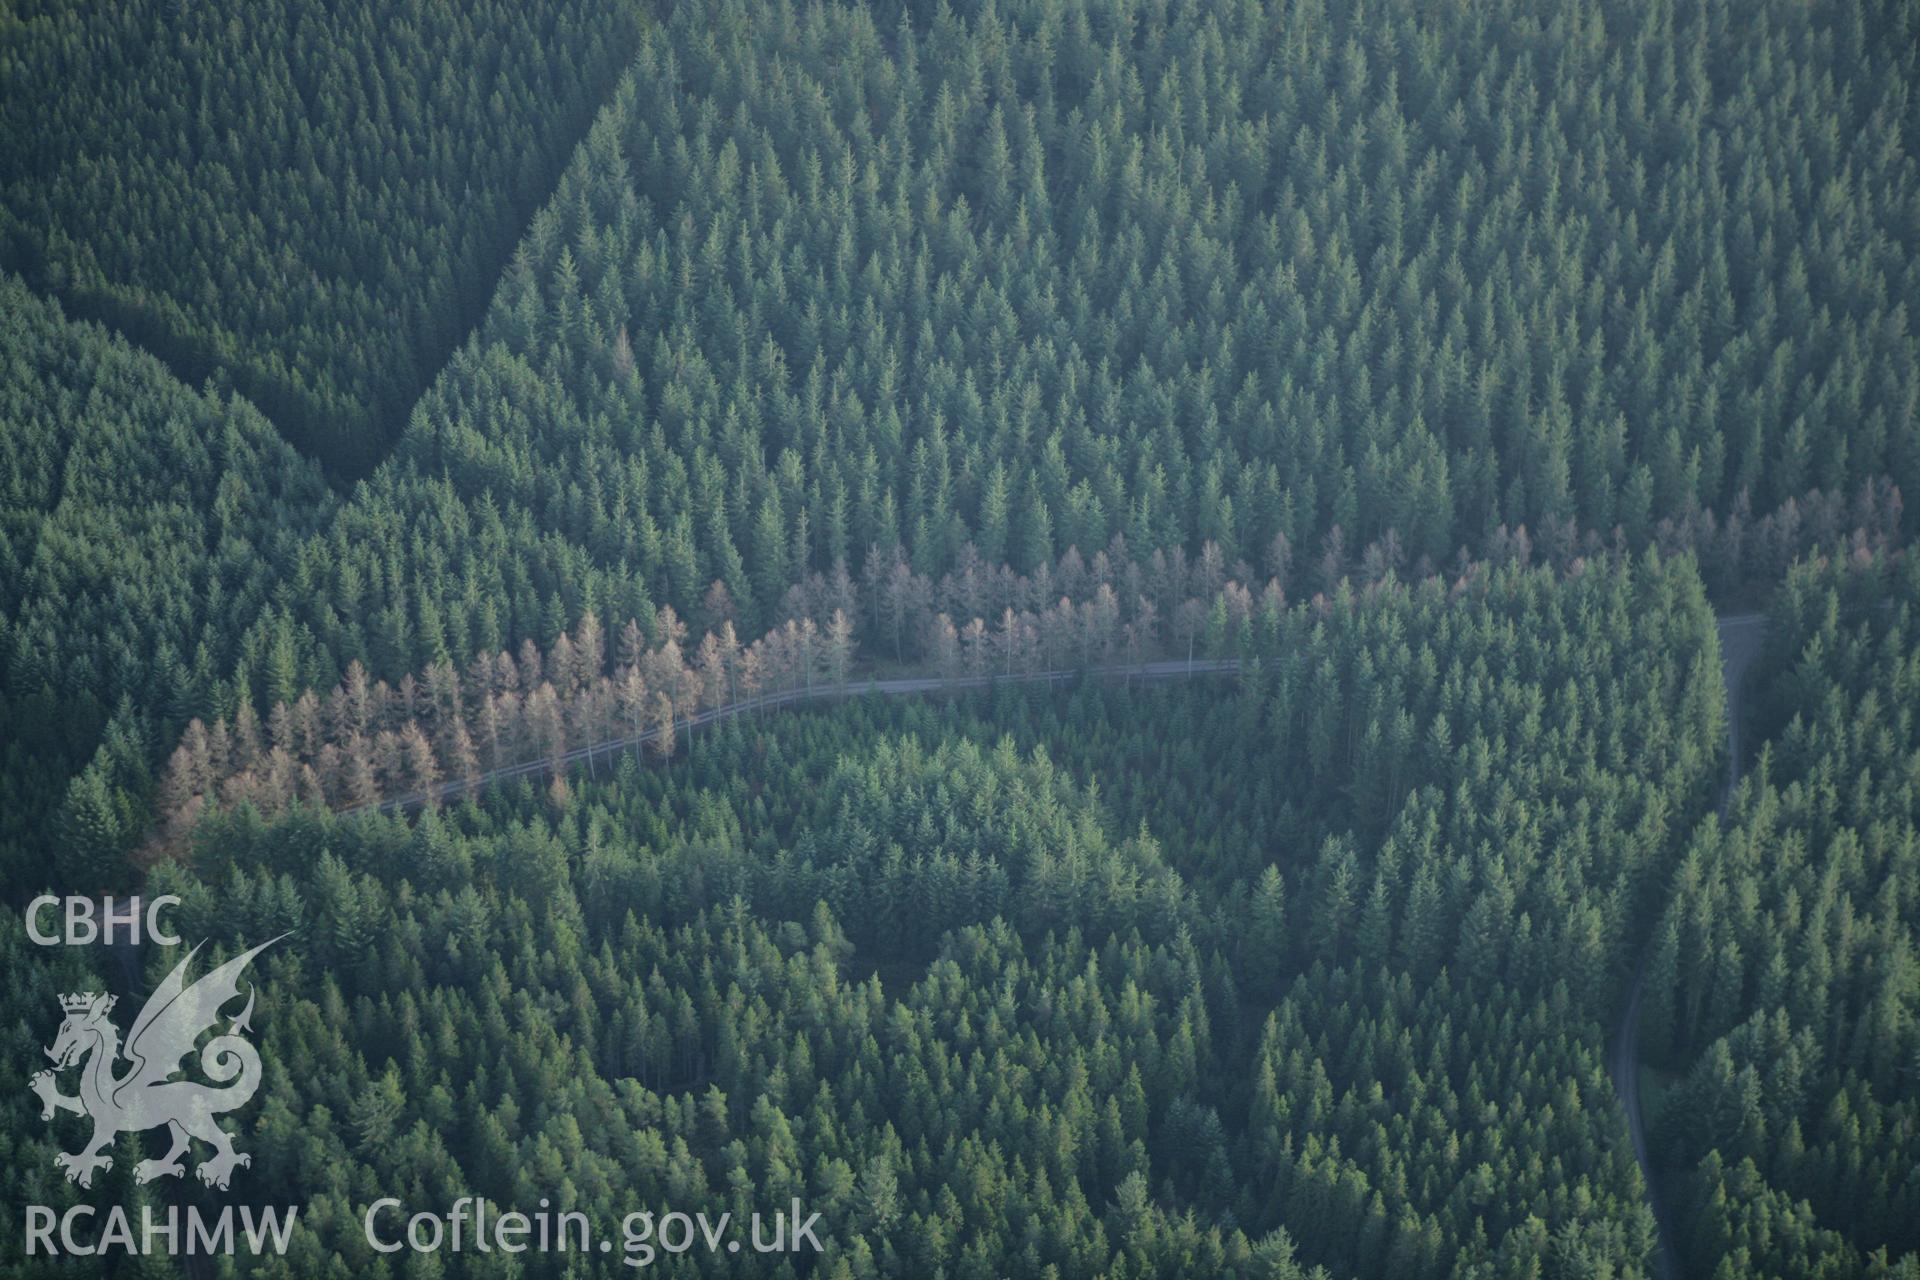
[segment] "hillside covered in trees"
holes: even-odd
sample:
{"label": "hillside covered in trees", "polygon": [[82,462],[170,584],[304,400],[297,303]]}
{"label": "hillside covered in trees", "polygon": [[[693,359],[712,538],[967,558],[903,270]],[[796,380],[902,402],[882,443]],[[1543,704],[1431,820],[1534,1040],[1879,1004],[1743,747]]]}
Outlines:
{"label": "hillside covered in trees", "polygon": [[[1565,582],[1543,569],[1486,571],[1452,594],[1436,583],[1290,609],[1248,629],[1248,658],[1271,659],[1271,677],[1209,691],[1089,684],[1069,700],[1004,690],[947,704],[858,701],[841,710],[728,722],[659,768],[628,755],[600,779],[576,773],[566,797],[525,781],[419,819],[330,817],[309,807],[268,824],[250,804],[200,822],[190,857],[157,868],[149,884],[193,903],[183,929],[234,939],[298,930],[301,960],[286,960],[260,1011],[282,1076],[257,1160],[262,1179],[290,1191],[323,1165],[351,1184],[426,1175],[504,1198],[562,1184],[595,1213],[639,1196],[767,1199],[798,1189],[830,1208],[835,1274],[1286,1274],[1285,1257],[1343,1274],[1443,1275],[1571,1256],[1641,1274],[1652,1225],[1599,1055],[1634,902],[1664,867],[1664,822],[1706,804],[1720,707],[1710,616],[1690,565],[1592,568]],[[296,1257],[371,1262],[345,1206],[334,1206]],[[1550,698],[1579,726],[1537,727]],[[1406,717],[1421,729],[1405,748],[1392,725]]]}
{"label": "hillside covered in trees", "polygon": [[[1809,538],[1906,524],[1886,481],[1912,490],[1919,351],[1904,312],[1920,287],[1916,170],[1897,134],[1910,109],[1903,85],[1855,29],[1809,30],[1805,7],[1772,5],[1754,25],[1673,12],[1664,24],[1575,12],[1549,24],[1475,7],[1390,6],[1359,24],[1305,5],[1186,8],[1116,36],[1117,16],[1077,6],[1024,5],[889,27],[864,8],[740,8],[681,5],[597,125],[509,268],[487,321],[424,400],[397,457],[365,494],[383,529],[400,513],[467,507],[479,492],[602,568],[624,567],[685,613],[715,578],[760,626],[794,577],[900,547],[916,571],[938,577],[966,553],[1029,572],[1073,545],[1087,556],[1121,534],[1137,554],[1209,541],[1294,590],[1328,588],[1374,550],[1380,568],[1441,567],[1519,526],[1560,563],[1594,541],[1700,548],[1718,585],[1776,575]],[[477,530],[453,527],[442,553],[458,566]],[[1831,122],[1846,152],[1801,137],[1815,119]],[[1764,78],[1802,74],[1816,106]]]}
{"label": "hillside covered in trees", "polygon": [[[287,1256],[234,1261],[241,1275],[627,1275],[619,1257],[378,1254],[360,1224],[375,1196],[438,1208],[465,1194],[588,1212],[819,1210],[818,1258],[680,1257],[685,1274],[865,1277],[1866,1277],[1920,1280],[1920,862],[1912,497],[1920,483],[1920,16],[1897,0],[1622,0],[856,3],[56,4],[0,2],[0,951],[0,1043],[37,1071],[64,992],[113,990],[129,1017],[179,955],[30,947],[14,922],[32,894],[178,893],[177,931],[222,957],[285,933],[252,973],[264,1084],[234,1129],[246,1201],[303,1206]],[[84,1132],[19,1089],[0,1099],[0,1189],[8,1205],[213,1203],[196,1185],[136,1184],[137,1138],[84,1190],[53,1164]],[[1726,688],[1718,624],[1739,613],[1767,637],[1745,685]],[[155,1258],[114,1274],[201,1274]],[[10,1254],[0,1271],[71,1273]]]}
{"label": "hillside covered in trees", "polygon": [[[1388,573],[1417,576],[1522,542],[1557,565],[1614,545],[1696,551],[1715,591],[1763,588],[1803,551],[1861,532],[1877,546],[1905,535],[1915,449],[1916,173],[1898,132],[1911,111],[1889,38],[1845,61],[1866,30],[1899,34],[1906,11],[1821,25],[1801,6],[1768,7],[1754,24],[1675,12],[1668,37],[1601,13],[1540,24],[1391,9],[1374,29],[1306,8],[1182,11],[1115,43],[1110,13],[1034,6],[886,25],[864,8],[738,10],[689,4],[642,36],[641,54],[509,264],[487,317],[421,400],[396,451],[303,556],[294,643],[323,689],[355,658],[386,679],[483,647],[550,641],[589,607],[642,618],[663,602],[696,623],[717,580],[744,636],[782,624],[786,589],[811,573],[885,574],[896,551],[922,577],[1006,565],[1021,573],[1122,540],[1133,558],[1213,544],[1241,580],[1301,595]],[[1760,77],[1798,70],[1827,106],[1802,111]],[[1693,127],[1651,134],[1632,120],[1698,100]],[[1606,96],[1518,112],[1500,105],[1599,86]],[[1846,113],[1830,159],[1800,133]],[[1187,127],[1181,93],[1209,104]],[[1534,26],[1526,57],[1502,50]],[[1288,41],[1252,37],[1271,18]],[[1675,43],[1707,51],[1680,66]]]}

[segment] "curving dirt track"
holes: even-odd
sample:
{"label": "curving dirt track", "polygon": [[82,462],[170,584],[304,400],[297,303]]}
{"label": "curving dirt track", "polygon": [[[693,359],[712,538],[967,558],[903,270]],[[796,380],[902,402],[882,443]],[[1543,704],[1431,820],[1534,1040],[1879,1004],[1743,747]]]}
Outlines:
{"label": "curving dirt track", "polygon": [[[1658,1229],[1653,1271],[1659,1280],[1679,1280],[1682,1269],[1672,1241],[1672,1209],[1662,1196],[1650,1154],[1639,1089],[1639,1016],[1647,955],[1644,949],[1636,965],[1634,977],[1609,1059],[1610,1072],[1627,1117],[1636,1159],[1641,1169]],[[1717,623],[1726,696],[1728,752],[1727,773],[1717,809],[1724,820],[1738,782],[1742,765],[1740,689],[1746,673],[1762,648],[1765,636],[1765,615],[1757,614],[1721,616]]]}
{"label": "curving dirt track", "polygon": [[[1080,679],[1167,680],[1238,674],[1239,659],[1192,659],[1156,661],[997,675],[965,676],[918,676],[884,679],[868,679],[791,689],[704,710],[675,722],[673,732],[687,732],[731,717],[794,704],[872,694],[898,696],[990,688],[1000,684],[1061,684]],[[491,769],[471,780],[449,780],[435,787],[433,798],[440,803],[500,781],[552,772],[556,761],[537,759]],[[638,748],[660,737],[661,729],[652,729],[572,749],[558,763],[564,768]],[[342,813],[409,810],[420,807],[428,797],[414,793],[385,799],[378,804],[345,808]]]}

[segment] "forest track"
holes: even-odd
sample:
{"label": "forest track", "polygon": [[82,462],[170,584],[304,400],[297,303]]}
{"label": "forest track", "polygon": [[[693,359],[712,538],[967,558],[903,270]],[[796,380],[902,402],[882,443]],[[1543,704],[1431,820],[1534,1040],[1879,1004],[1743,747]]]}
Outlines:
{"label": "forest track", "polygon": [[[747,713],[802,703],[850,698],[870,694],[897,696],[981,689],[1008,684],[1059,684],[1086,678],[1164,680],[1238,674],[1239,659],[1194,659],[1106,665],[1009,674],[954,677],[922,676],[857,680],[792,689],[714,707],[674,722],[672,732],[688,731]],[[442,783],[431,793],[434,802],[444,802],[497,782],[552,772],[556,765],[564,769],[636,749],[659,739],[663,731],[658,727],[569,750],[560,760],[538,759],[492,769],[471,780],[459,779]],[[341,810],[342,814],[403,811],[420,807],[429,797],[418,792]]]}
{"label": "forest track", "polygon": [[[1628,999],[1615,1035],[1609,1066],[1617,1093],[1627,1115],[1635,1157],[1643,1176],[1656,1223],[1655,1277],[1659,1280],[1678,1280],[1683,1272],[1674,1246],[1672,1206],[1662,1196],[1651,1157],[1640,1093],[1638,1044],[1641,1000],[1653,932],[1651,928],[1637,961]],[[1717,622],[1727,713],[1727,772],[1718,803],[1718,813],[1724,821],[1739,781],[1741,766],[1741,713],[1740,690],[1750,665],[1760,653],[1765,636],[1766,615],[1751,613],[1718,617]]]}

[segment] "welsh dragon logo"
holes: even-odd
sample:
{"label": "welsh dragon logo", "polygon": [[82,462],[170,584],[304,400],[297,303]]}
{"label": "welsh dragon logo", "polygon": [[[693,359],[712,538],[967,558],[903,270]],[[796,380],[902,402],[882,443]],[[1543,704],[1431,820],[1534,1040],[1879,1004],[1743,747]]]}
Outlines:
{"label": "welsh dragon logo", "polygon": [[[189,985],[186,974],[200,947],[196,944],[146,1001],[121,1047],[120,1033],[109,1017],[117,998],[111,995],[78,993],[60,997],[65,1017],[54,1044],[44,1051],[56,1066],[33,1075],[29,1087],[42,1099],[44,1120],[63,1110],[92,1117],[94,1134],[80,1152],[57,1154],[54,1161],[70,1181],[89,1188],[96,1169],[112,1169],[112,1157],[106,1153],[119,1134],[167,1125],[172,1145],[163,1158],[142,1160],[135,1168],[135,1181],[143,1184],[161,1176],[181,1176],[194,1137],[214,1148],[214,1155],[197,1163],[195,1174],[207,1185],[226,1190],[235,1167],[250,1165],[250,1156],[234,1149],[232,1136],[217,1123],[216,1116],[247,1104],[262,1080],[259,1053],[240,1033],[248,1031],[254,1000],[251,988],[241,1013],[199,1050],[200,1069],[213,1084],[173,1078],[204,1033],[215,1028],[223,1007],[239,996],[239,974],[278,937],[242,953]],[[81,1065],[78,1096],[59,1093],[55,1073]],[[115,1065],[122,1056],[132,1065],[116,1076]]]}

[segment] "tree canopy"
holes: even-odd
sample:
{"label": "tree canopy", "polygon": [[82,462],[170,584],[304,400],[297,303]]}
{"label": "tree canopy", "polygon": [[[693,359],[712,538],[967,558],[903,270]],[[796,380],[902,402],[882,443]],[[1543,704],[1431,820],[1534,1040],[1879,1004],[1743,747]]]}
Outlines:
{"label": "tree canopy", "polygon": [[411,403],[490,297],[492,278],[634,46],[638,6],[562,0],[392,4],[258,0],[236,5],[144,0],[9,0],[0,34],[0,264],[158,351],[193,384],[216,374],[256,403],[302,449],[348,475],[365,473],[384,451]]}
{"label": "tree canopy", "polygon": [[[375,1194],[430,1207],[466,1195],[585,1211],[818,1209],[825,1254],[770,1273],[798,1277],[1650,1277],[1665,1245],[1692,1276],[1920,1279],[1920,748],[1913,492],[1920,479],[1920,16],[1904,0],[1617,0],[844,3],[10,2],[0,21],[0,893],[178,893],[178,932],[221,954],[288,932],[257,970],[262,1096],[239,1118],[251,1197],[303,1205],[291,1252],[233,1269],[284,1276],[519,1275],[495,1256],[394,1260],[369,1248],[359,1216]],[[35,956],[6,913],[0,1037],[26,1059],[58,993],[149,990],[177,957]],[[75,1204],[51,1157],[79,1119],[42,1120],[19,1090],[0,1099],[0,1199]],[[1732,610],[1766,610],[1767,652],[1730,705],[1717,626]],[[121,1159],[98,1189],[130,1206],[161,1200]],[[1626,1080],[1643,1081],[1652,1157],[1636,1159]],[[597,1255],[543,1260],[529,1273],[625,1274]],[[748,1259],[684,1257],[689,1274],[748,1275]]]}

